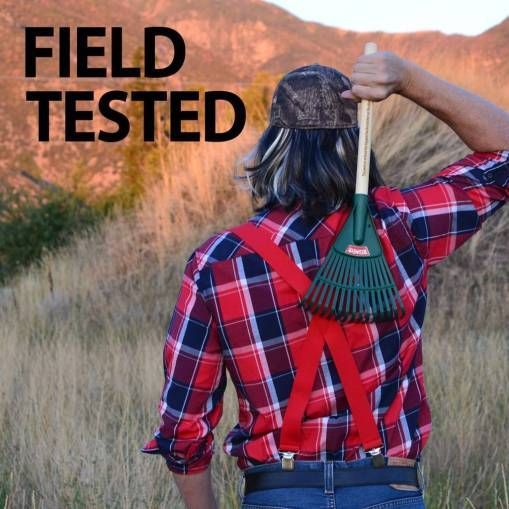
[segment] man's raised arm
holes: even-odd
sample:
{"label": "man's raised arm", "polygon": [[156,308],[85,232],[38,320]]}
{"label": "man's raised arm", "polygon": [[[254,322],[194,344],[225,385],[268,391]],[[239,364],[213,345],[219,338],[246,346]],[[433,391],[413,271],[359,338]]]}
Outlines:
{"label": "man's raised arm", "polygon": [[353,90],[344,92],[342,96],[357,101],[364,99],[375,101],[381,101],[393,93],[398,93],[413,101],[449,125],[471,150],[483,152],[503,150],[509,149],[509,113],[487,100],[460,87],[443,80],[410,61],[403,59],[391,52],[381,51],[372,54],[360,56],[354,66],[351,78]]}

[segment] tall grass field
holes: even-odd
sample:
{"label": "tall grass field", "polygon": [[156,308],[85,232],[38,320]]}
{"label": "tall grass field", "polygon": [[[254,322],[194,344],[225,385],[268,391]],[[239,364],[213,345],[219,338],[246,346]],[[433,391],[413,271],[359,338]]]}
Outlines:
{"label": "tall grass field", "polygon": [[[213,233],[242,222],[252,213],[248,192],[232,178],[238,160],[253,146],[260,132],[251,127],[231,143],[174,143],[163,155],[161,176],[134,209],[105,220],[95,232],[75,237],[68,246],[44,256],[40,264],[26,269],[0,289],[0,509],[123,508],[183,508],[175,483],[162,458],[138,452],[159,423],[157,404],[163,382],[162,359],[164,336],[182,278],[185,260],[195,247]],[[423,455],[426,506],[432,509],[461,508],[509,509],[509,405],[508,401],[509,359],[507,305],[509,282],[507,247],[509,209],[503,208],[484,225],[483,229],[449,259],[430,270],[429,303],[423,333],[425,379],[433,417],[433,431]],[[374,148],[386,183],[400,187],[421,181],[470,152],[449,128],[402,97],[393,97],[375,105]],[[226,433],[237,421],[237,403],[235,389],[229,379],[223,418],[216,432],[212,472],[216,496],[221,508],[239,508],[237,489],[240,473],[233,458],[226,456],[221,447]],[[505,105],[494,89],[491,99]]]}

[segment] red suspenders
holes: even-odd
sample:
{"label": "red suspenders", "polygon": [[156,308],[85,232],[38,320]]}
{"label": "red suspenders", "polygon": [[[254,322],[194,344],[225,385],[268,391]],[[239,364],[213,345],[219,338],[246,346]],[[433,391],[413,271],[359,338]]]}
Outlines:
{"label": "red suspenders", "polygon": [[[326,341],[341,379],[349,406],[358,429],[360,439],[365,451],[372,455],[374,466],[383,466],[384,462],[381,450],[383,444],[365,389],[342,327],[337,320],[324,318],[318,315],[312,315],[304,346],[293,353],[297,367],[297,372],[283,420],[280,438],[279,450],[282,455],[282,469],[293,469],[293,456],[299,451],[301,424],[314,381],[325,342]],[[230,230],[243,240],[269,264],[303,298],[311,282],[308,277],[279,246],[273,242],[269,233],[251,223],[245,223]]]}

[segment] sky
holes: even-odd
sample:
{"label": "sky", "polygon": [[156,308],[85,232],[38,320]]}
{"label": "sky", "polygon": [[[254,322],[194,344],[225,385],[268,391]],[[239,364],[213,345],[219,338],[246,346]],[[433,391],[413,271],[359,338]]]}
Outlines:
{"label": "sky", "polygon": [[314,21],[327,25],[357,31],[412,32],[422,30],[439,30],[447,34],[456,33],[468,35],[478,35],[509,16],[509,0],[484,0],[480,1],[450,0],[340,0],[270,0],[270,2],[279,6],[306,21]]}

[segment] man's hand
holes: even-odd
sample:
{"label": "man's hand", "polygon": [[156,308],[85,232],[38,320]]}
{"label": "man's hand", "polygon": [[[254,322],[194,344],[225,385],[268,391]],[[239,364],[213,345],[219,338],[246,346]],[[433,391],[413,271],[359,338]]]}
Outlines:
{"label": "man's hand", "polygon": [[409,63],[392,52],[384,51],[379,51],[374,53],[360,56],[354,65],[351,77],[352,89],[344,92],[340,95],[346,99],[351,99],[358,102],[362,99],[366,99],[372,101],[380,101],[388,97],[393,93],[398,93],[407,88],[410,80]]}
{"label": "man's hand", "polygon": [[375,53],[360,56],[354,66],[351,78],[352,89],[342,92],[341,97],[358,102],[362,99],[381,101],[395,92],[416,103],[447,124],[471,150],[485,152],[509,149],[509,113],[487,100],[471,92],[437,77],[413,62],[401,58],[393,53],[385,51],[379,51]]}
{"label": "man's hand", "polygon": [[182,475],[174,473],[173,477],[178,487],[180,493],[185,503],[187,509],[217,509],[216,501],[212,490],[211,473],[211,465],[204,471],[199,473]]}

